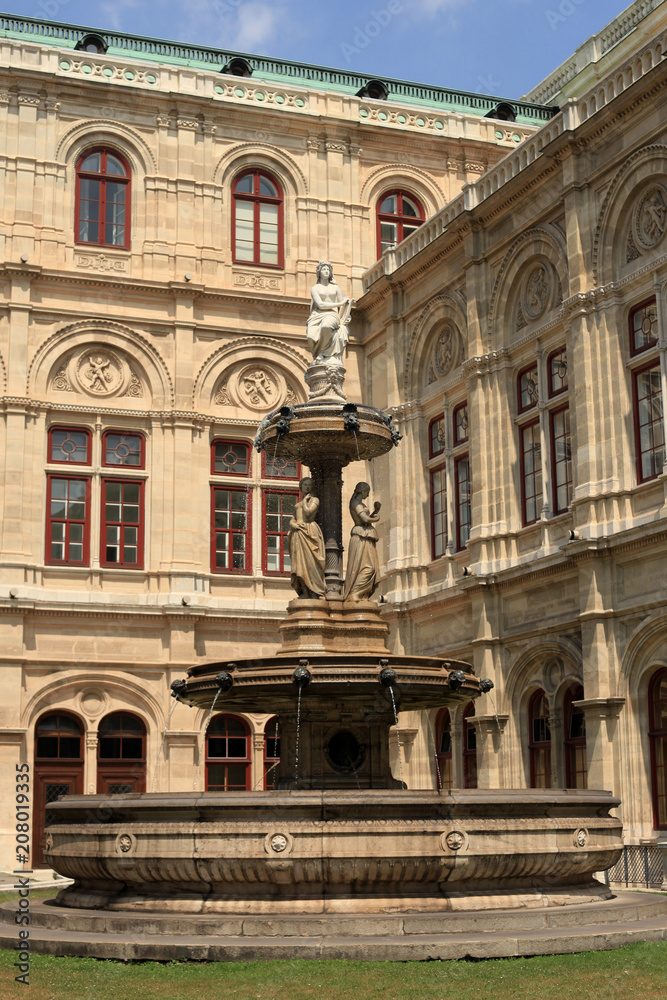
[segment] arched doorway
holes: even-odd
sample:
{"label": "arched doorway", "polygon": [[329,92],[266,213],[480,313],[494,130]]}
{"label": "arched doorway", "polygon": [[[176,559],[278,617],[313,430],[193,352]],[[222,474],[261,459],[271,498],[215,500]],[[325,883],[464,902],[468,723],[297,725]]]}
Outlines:
{"label": "arched doorway", "polygon": [[146,788],[146,732],[144,722],[133,714],[125,712],[115,712],[102,719],[98,728],[97,773],[97,794],[120,794],[134,792],[144,792]]}
{"label": "arched doorway", "polygon": [[477,759],[476,732],[474,725],[470,725],[469,721],[475,714],[475,709],[474,702],[470,701],[466,706],[463,715],[463,725],[462,729],[463,743],[464,788],[477,788]]}
{"label": "arched doorway", "polygon": [[70,713],[57,711],[43,715],[35,725],[34,774],[34,826],[32,864],[33,868],[44,867],[45,828],[51,821],[49,805],[63,795],[82,793],[84,764],[83,749],[83,727],[79,719]]}
{"label": "arched doorway", "polygon": [[436,749],[437,771],[436,777],[438,788],[448,790],[453,787],[452,763],[452,751],[451,718],[449,710],[445,708],[439,712],[436,721]]}
{"label": "arched doorway", "polygon": [[206,736],[206,791],[228,791],[249,790],[251,778],[250,743],[249,729],[242,718],[229,715],[218,715],[211,720]]}
{"label": "arched doorway", "polygon": [[667,829],[667,668],[663,668],[656,673],[651,680],[649,688],[649,733],[651,757],[652,797],[653,801],[654,828],[658,830]]}
{"label": "arched doorway", "polygon": [[544,690],[538,690],[532,695],[529,705],[529,744],[530,766],[530,784],[532,788],[551,788],[551,733],[549,719],[549,708],[547,698]]}

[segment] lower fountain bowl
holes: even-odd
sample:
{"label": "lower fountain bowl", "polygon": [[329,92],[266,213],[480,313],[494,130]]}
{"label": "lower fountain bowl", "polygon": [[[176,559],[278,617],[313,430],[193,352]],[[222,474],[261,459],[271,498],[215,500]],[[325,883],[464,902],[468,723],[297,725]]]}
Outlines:
{"label": "lower fountain bowl", "polygon": [[55,821],[46,829],[47,863],[62,875],[77,881],[58,895],[58,905],[123,911],[239,914],[432,912],[537,906],[608,899],[609,890],[592,876],[616,863],[622,851],[621,824],[608,813],[619,801],[604,791],[520,790],[388,791],[305,791],[71,796],[51,805]]}

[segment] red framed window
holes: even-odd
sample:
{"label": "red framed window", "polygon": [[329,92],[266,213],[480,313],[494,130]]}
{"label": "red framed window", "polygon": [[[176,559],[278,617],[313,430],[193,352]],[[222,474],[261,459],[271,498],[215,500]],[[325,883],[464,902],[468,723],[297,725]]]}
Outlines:
{"label": "red framed window", "polygon": [[83,728],[80,720],[68,713],[59,712],[42,716],[35,725],[34,817],[33,848],[31,854],[32,868],[43,867],[46,848],[45,828],[56,818],[49,807],[52,802],[65,795],[83,793]]}
{"label": "red framed window", "polygon": [[437,771],[436,777],[438,784],[437,788],[447,790],[453,788],[451,718],[449,710],[445,708],[439,712],[436,721],[436,749]]}
{"label": "red framed window", "polygon": [[536,406],[538,402],[538,369],[536,361],[519,372],[517,379],[518,407],[518,412],[522,413]]}
{"label": "red framed window", "polygon": [[470,536],[471,520],[471,484],[469,456],[467,454],[455,459],[456,508],[457,542],[457,550],[463,549]]}
{"label": "red framed window", "polygon": [[429,423],[429,456],[432,458],[442,454],[445,449],[445,426],[444,415],[440,414]]}
{"label": "red framed window", "polygon": [[654,825],[655,829],[667,829],[667,668],[663,668],[654,675],[649,686],[649,731]]}
{"label": "red framed window", "polygon": [[585,718],[583,711],[579,708],[573,705],[573,702],[583,699],[584,694],[582,685],[574,685],[566,692],[563,709],[564,723],[564,742],[566,773],[566,787],[587,789],[587,764]]}
{"label": "red framed window", "polygon": [[146,791],[146,731],[143,721],[132,713],[116,712],[105,717],[100,723],[98,729],[98,763],[97,788],[98,794],[123,794]]}
{"label": "red framed window", "polygon": [[48,475],[47,481],[46,563],[53,565],[87,565],[89,560],[90,508],[90,480],[86,478],[77,479]]}
{"label": "red framed window", "polygon": [[232,237],[234,262],[283,268],[283,195],[279,184],[273,177],[258,169],[250,169],[238,175],[232,184]]}
{"label": "red framed window", "polygon": [[447,534],[446,472],[446,467],[443,465],[430,471],[431,530],[432,559],[437,559],[445,554],[448,539]]}
{"label": "red framed window", "polygon": [[206,736],[205,759],[207,791],[223,791],[250,790],[251,775],[250,770],[250,735],[246,723],[238,717],[226,715],[217,715],[210,722]]}
{"label": "red framed window", "polygon": [[236,488],[212,486],[212,529],[211,534],[212,558],[212,572],[220,572],[251,573],[251,504],[248,491],[242,487]]}
{"label": "red framed window", "polygon": [[298,494],[294,492],[277,492],[265,490],[263,494],[263,569],[265,573],[290,573],[291,565],[287,541],[287,537],[290,522],[294,516]]}
{"label": "red framed window", "polygon": [[552,481],[553,485],[553,506],[554,514],[560,514],[567,510],[572,498],[572,470],[570,428],[569,408],[566,406],[550,412]]}
{"label": "red framed window", "polygon": [[81,465],[89,465],[91,461],[91,454],[92,436],[89,430],[80,428],[51,427],[48,434],[48,461],[52,463],[63,463]]}
{"label": "red framed window", "polygon": [[280,726],[278,717],[274,717],[266,723],[264,731],[264,790],[274,789],[277,775],[277,766],[280,760]]}
{"label": "red framed window", "polygon": [[43,760],[62,759],[83,761],[82,746],[82,730],[80,722],[75,716],[60,713],[46,715],[41,718],[35,728],[35,758]]}
{"label": "red framed window", "polygon": [[264,478],[277,479],[290,479],[299,480],[301,476],[301,463],[296,460],[285,458],[280,458],[268,455],[263,450],[262,455],[262,475]]}
{"label": "red framed window", "polygon": [[128,467],[142,470],[145,466],[145,437],[141,434],[111,431],[107,431],[103,433],[102,444],[103,465],[107,467]]}
{"label": "red framed window", "polygon": [[658,327],[656,298],[651,298],[639,304],[631,310],[629,317],[630,347],[631,355],[636,355],[655,346],[658,339]]}
{"label": "red framed window", "polygon": [[521,467],[523,520],[524,526],[533,523],[540,517],[543,502],[542,483],[541,446],[539,419],[519,428]]}
{"label": "red framed window", "polygon": [[531,788],[551,788],[551,737],[548,702],[544,691],[538,690],[532,696],[529,705],[529,740],[530,776]]}
{"label": "red framed window", "polygon": [[547,359],[547,368],[548,390],[549,397],[553,397],[568,390],[567,368],[567,357],[565,345],[550,353]]}
{"label": "red framed window", "polygon": [[100,564],[106,567],[142,568],[143,560],[144,481],[112,479],[112,478],[102,478],[102,514]]}
{"label": "red framed window", "polygon": [[102,147],[84,152],[76,164],[76,199],[75,220],[76,242],[130,249],[130,209],[131,171],[125,159],[117,152]]}
{"label": "red framed window", "polygon": [[635,428],[638,482],[642,482],[650,480],[661,474],[665,460],[664,411],[659,360],[657,360],[633,373]]}
{"label": "red framed window", "polygon": [[239,476],[249,476],[251,467],[251,451],[249,443],[229,440],[214,440],[211,444],[211,473]]}
{"label": "red framed window", "polygon": [[453,412],[453,424],[454,446],[464,443],[468,441],[468,406],[467,401],[456,406]]}
{"label": "red framed window", "polygon": [[423,208],[418,200],[412,195],[400,190],[387,191],[377,202],[377,235],[378,259],[387,250],[394,247],[419,227],[423,222],[425,217]]}
{"label": "red framed window", "polygon": [[466,706],[463,713],[463,724],[462,728],[463,746],[464,788],[476,788],[478,783],[477,774],[477,758],[476,731],[474,727],[469,721],[475,714],[475,707],[473,702],[469,702]]}

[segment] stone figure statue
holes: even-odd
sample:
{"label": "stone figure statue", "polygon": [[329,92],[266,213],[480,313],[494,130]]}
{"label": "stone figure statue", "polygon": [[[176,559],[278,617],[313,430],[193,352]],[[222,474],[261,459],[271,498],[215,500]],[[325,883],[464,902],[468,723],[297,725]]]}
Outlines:
{"label": "stone figure statue", "polygon": [[296,591],[299,598],[316,599],[324,597],[325,591],[325,550],[322,532],[315,519],[319,506],[319,499],[312,495],[312,479],[305,478],[300,481],[301,500],[296,503],[294,516],[290,521],[288,537],[288,546],[291,563],[291,585]]}
{"label": "stone figure statue", "polygon": [[346,576],[343,595],[344,600],[358,601],[370,599],[379,582],[379,563],[376,546],[378,538],[374,525],[379,519],[381,505],[377,500],[371,513],[365,502],[371,490],[367,483],[361,482],[356,485],[354,493],[350,501],[349,508],[354,524],[351,533]]}
{"label": "stone figure statue", "polygon": [[314,360],[318,362],[341,365],[348,340],[348,328],[353,300],[343,295],[335,280],[332,265],[328,262],[320,262],[316,269],[317,283],[311,288],[311,309],[307,324],[307,336]]}

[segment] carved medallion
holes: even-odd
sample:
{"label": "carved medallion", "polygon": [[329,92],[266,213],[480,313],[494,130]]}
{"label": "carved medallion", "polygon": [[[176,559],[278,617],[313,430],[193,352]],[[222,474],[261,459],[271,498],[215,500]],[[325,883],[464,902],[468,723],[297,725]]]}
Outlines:
{"label": "carved medallion", "polygon": [[290,405],[299,401],[295,391],[279,368],[275,368],[259,358],[251,362],[238,362],[223,371],[217,382],[212,401],[214,405],[238,407],[245,410],[252,410],[266,413],[286,404]]}
{"label": "carved medallion", "polygon": [[588,840],[589,835],[587,829],[581,828],[575,832],[574,839],[575,846],[582,848],[586,847]]}
{"label": "carved medallion", "polygon": [[51,853],[53,849],[53,838],[52,834],[47,832],[45,836],[45,853]]}
{"label": "carved medallion", "polygon": [[262,409],[272,408],[277,404],[278,390],[275,378],[266,368],[252,366],[240,372],[238,378],[238,384],[241,397],[245,403],[255,408]]}
{"label": "carved medallion", "polygon": [[549,275],[544,264],[537,264],[528,274],[525,285],[522,303],[523,312],[528,320],[538,319],[545,311],[547,307],[550,285]]}
{"label": "carved medallion", "polygon": [[448,323],[439,333],[432,351],[427,380],[429,384],[449,374],[460,362],[460,349],[461,341],[458,331],[453,325]]}
{"label": "carved medallion", "polygon": [[265,849],[269,855],[290,853],[293,847],[293,839],[289,833],[283,832],[269,833],[265,838],[264,843]]}
{"label": "carved medallion", "polygon": [[132,369],[122,354],[104,345],[93,344],[77,349],[68,364],[66,376],[72,385],[91,397],[103,399],[115,396],[143,396],[143,386],[139,377]]}
{"label": "carved medallion", "polygon": [[466,834],[461,831],[455,830],[443,835],[441,839],[443,849],[457,852],[467,846],[467,839]]}
{"label": "carved medallion", "polygon": [[648,189],[638,203],[635,214],[635,234],[640,245],[646,249],[652,249],[663,239],[667,225],[667,194],[661,185],[654,185]]}
{"label": "carved medallion", "polygon": [[115,847],[117,853],[124,854],[133,853],[136,849],[137,842],[135,835],[128,833],[122,833],[117,835]]}

